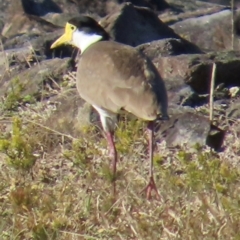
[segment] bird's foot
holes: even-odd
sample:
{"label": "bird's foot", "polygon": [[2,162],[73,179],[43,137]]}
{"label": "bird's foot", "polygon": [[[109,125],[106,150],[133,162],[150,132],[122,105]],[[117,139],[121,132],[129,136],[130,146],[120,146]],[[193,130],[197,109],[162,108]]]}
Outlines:
{"label": "bird's foot", "polygon": [[155,182],[153,177],[150,177],[149,183],[147,185],[141,192],[141,194],[144,192],[146,192],[146,196],[148,200],[152,199],[152,191],[156,192],[155,193],[155,196],[157,200],[160,200],[161,198],[158,192]]}

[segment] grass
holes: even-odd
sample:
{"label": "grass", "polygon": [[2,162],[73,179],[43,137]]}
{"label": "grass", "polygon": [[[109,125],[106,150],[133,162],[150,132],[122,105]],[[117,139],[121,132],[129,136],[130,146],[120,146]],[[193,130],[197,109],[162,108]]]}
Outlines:
{"label": "grass", "polygon": [[112,191],[112,176],[106,149],[106,141],[97,128],[92,126],[88,128],[77,138],[73,136],[61,133],[61,129],[66,130],[70,126],[63,126],[57,120],[54,129],[48,125],[48,119],[55,107],[47,104],[27,100],[21,97],[21,93],[25,88],[16,80],[12,89],[1,104],[2,115],[0,122],[0,239],[7,240],[74,240],[82,239],[91,240],[100,239],[139,240],[143,239],[182,240],[200,239],[209,240],[216,239],[223,240],[227,239],[236,240],[240,239],[240,176],[239,162],[240,142],[236,133],[229,131],[225,143],[225,150],[221,153],[216,153],[207,148],[198,147],[190,148],[183,146],[172,148],[167,148],[164,142],[156,144],[154,159],[155,175],[156,182],[161,196],[161,201],[154,200],[148,201],[140,192],[147,183],[148,177],[148,168],[147,137],[145,133],[145,124],[141,121],[122,118],[116,130],[116,144],[119,155],[117,174],[117,196],[113,200]]}
{"label": "grass", "polygon": [[[161,196],[161,201],[154,200],[148,201],[139,192],[147,184],[148,170],[147,141],[143,122],[136,120],[127,121],[123,119],[116,130],[117,146],[119,153],[117,184],[117,195],[115,201],[112,196],[111,174],[106,150],[106,141],[100,134],[96,135],[96,129],[90,126],[79,139],[63,136],[45,126],[43,119],[39,118],[40,112],[35,119],[38,125],[28,121],[31,112],[7,119],[11,131],[2,131],[0,143],[0,166],[1,170],[0,179],[0,239],[56,239],[60,240],[71,239],[219,239],[240,239],[239,227],[240,219],[240,172],[237,165],[232,164],[229,154],[237,153],[240,149],[239,140],[232,135],[227,141],[233,142],[227,146],[233,150],[218,154],[206,148],[197,147],[190,149],[185,146],[167,149],[164,143],[158,143],[155,150],[154,162],[156,182]],[[45,108],[41,111],[49,111]]]}

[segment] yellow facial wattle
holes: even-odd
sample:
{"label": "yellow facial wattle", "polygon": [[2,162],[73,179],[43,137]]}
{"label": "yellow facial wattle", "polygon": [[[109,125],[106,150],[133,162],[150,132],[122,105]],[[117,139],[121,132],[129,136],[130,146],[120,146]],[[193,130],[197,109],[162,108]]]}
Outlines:
{"label": "yellow facial wattle", "polygon": [[73,36],[73,32],[76,30],[76,26],[73,25],[69,23],[66,23],[65,30],[64,34],[61,36],[52,44],[50,48],[52,49],[57,47],[63,44],[71,44]]}

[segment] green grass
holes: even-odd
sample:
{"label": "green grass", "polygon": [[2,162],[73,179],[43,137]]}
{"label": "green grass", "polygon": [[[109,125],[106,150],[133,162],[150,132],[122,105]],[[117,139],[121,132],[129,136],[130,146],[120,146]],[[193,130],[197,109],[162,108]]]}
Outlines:
{"label": "green grass", "polygon": [[[238,166],[233,166],[230,155],[226,153],[219,154],[197,146],[191,149],[184,146],[176,148],[167,149],[163,143],[157,144],[154,157],[155,177],[162,201],[153,200],[149,201],[140,192],[147,183],[148,177],[147,137],[145,131],[145,125],[142,121],[134,120],[128,121],[124,119],[120,122],[116,130],[117,148],[119,153],[118,170],[116,183],[117,189],[117,195],[115,200],[112,195],[112,176],[106,149],[107,145],[105,139],[92,127],[86,130],[84,134],[77,139],[69,138],[60,134],[44,125],[44,121],[37,116],[35,120],[39,125],[29,122],[30,113],[26,113],[8,120],[11,131],[2,131],[0,141],[0,239],[6,240],[51,239],[63,240],[74,239],[186,239],[240,239],[239,227],[240,219],[240,172]],[[228,147],[232,148],[229,154],[239,151],[240,147],[237,137]]]}

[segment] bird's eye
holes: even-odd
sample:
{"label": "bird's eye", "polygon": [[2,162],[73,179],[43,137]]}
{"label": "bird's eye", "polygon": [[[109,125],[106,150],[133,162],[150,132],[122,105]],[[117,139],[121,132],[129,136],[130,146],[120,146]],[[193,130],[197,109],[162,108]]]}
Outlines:
{"label": "bird's eye", "polygon": [[71,30],[74,30],[75,29],[74,26],[71,26]]}

